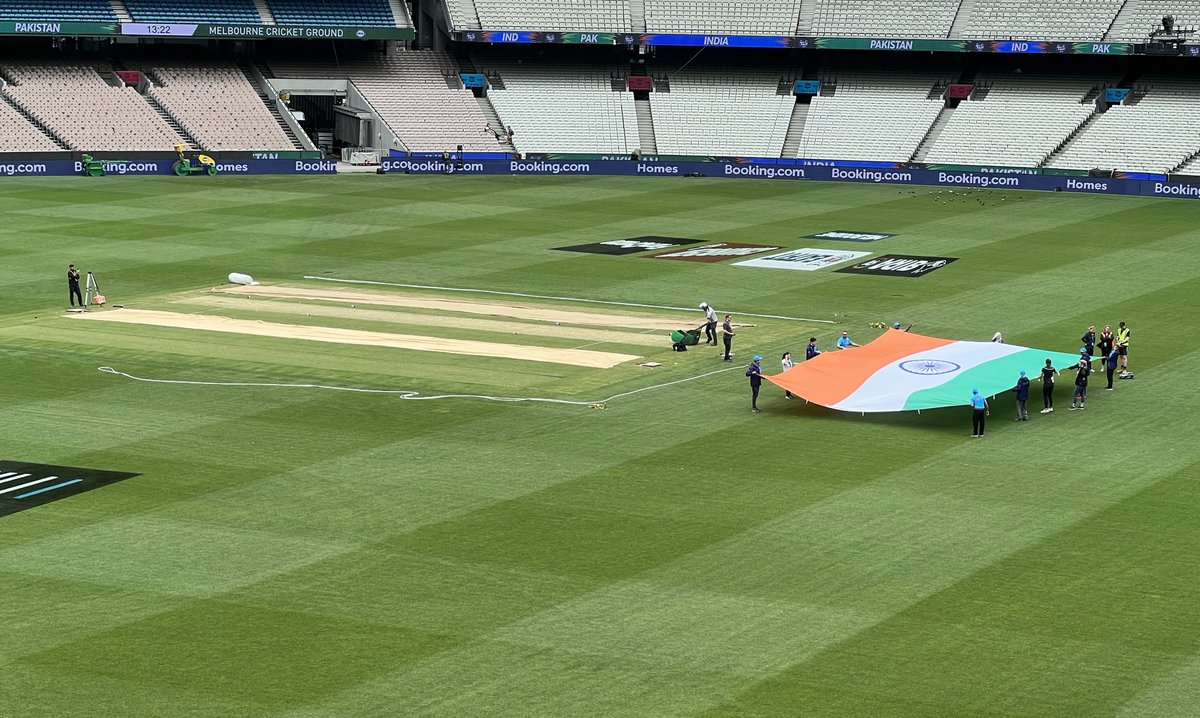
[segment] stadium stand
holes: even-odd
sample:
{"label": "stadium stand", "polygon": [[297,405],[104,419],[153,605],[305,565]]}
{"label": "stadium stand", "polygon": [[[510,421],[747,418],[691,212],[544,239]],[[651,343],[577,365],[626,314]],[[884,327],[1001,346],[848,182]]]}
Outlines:
{"label": "stadium stand", "polygon": [[245,75],[231,62],[209,61],[205,62],[171,63],[157,62],[147,70],[150,78],[158,84],[148,92],[206,151],[233,150],[293,150],[297,147],[269,111]]}
{"label": "stadium stand", "polygon": [[968,39],[1088,40],[1102,40],[1123,4],[1123,0],[980,0],[974,5],[962,35]]}
{"label": "stadium stand", "polygon": [[1137,2],[1127,3],[1126,8],[1119,17],[1107,39],[1122,42],[1145,42],[1152,31],[1159,29],[1163,17],[1169,15],[1174,17],[1176,27],[1195,29],[1200,28],[1200,0],[1137,0]]}
{"label": "stadium stand", "polygon": [[58,144],[48,137],[5,101],[0,101],[0,152],[25,152],[58,151],[62,149]]}
{"label": "stadium stand", "polygon": [[119,19],[110,4],[105,0],[0,0],[0,18],[7,20],[30,20],[43,21],[50,20],[115,22]]}
{"label": "stadium stand", "polygon": [[345,60],[340,67],[316,60],[306,61],[282,60],[269,62],[276,77],[350,79],[392,130],[413,151],[442,151],[455,149],[460,143],[466,151],[502,151],[494,136],[486,131],[487,121],[471,91],[448,86],[447,77],[457,75],[458,71],[452,58],[444,53],[430,50],[412,50]]}
{"label": "stadium stand", "polygon": [[550,64],[543,62],[533,65],[475,60],[484,72],[499,72],[506,89],[490,91],[489,98],[505,124],[514,128],[513,145],[522,152],[630,153],[639,147],[638,127],[632,92],[613,91],[611,80],[612,67],[596,64]]}
{"label": "stadium stand", "polygon": [[112,68],[103,63],[96,65],[80,62],[19,60],[0,63],[0,70],[12,81],[3,90],[13,101],[57,135],[72,149],[84,151],[120,150],[129,151],[164,151],[185,140],[168,125],[132,87],[117,87],[107,83],[104,77],[113,75]]}
{"label": "stadium stand", "polygon": [[1057,156],[1048,163],[1049,167],[1076,169],[1116,169],[1129,171],[1168,172],[1191,158],[1200,148],[1200,86],[1195,79],[1161,76],[1147,76],[1137,83],[1138,89],[1126,104],[1112,106],[1100,115]]}
{"label": "stadium stand", "polygon": [[797,29],[801,0],[644,0],[646,31],[652,33],[694,33],[756,35],[794,35]]}
{"label": "stadium stand", "polygon": [[853,159],[908,162],[945,104],[939,93],[930,98],[932,88],[937,84],[950,82],[951,70],[895,68],[890,70],[849,69],[822,73],[822,84],[836,84],[836,91],[833,95],[813,97],[796,157],[819,159]]}
{"label": "stadium stand", "polygon": [[756,68],[740,66],[735,68],[687,68],[671,76],[669,92],[653,92],[650,96],[658,152],[664,154],[779,157],[788,128],[795,99],[791,94],[779,95],[777,90],[782,73],[779,69]]}
{"label": "stadium stand", "polygon": [[473,0],[444,0],[443,4],[447,11],[451,27],[456,30],[478,29],[482,28]]}
{"label": "stadium stand", "polygon": [[1089,91],[1111,78],[1098,74],[1046,75],[1042,76],[980,73],[976,80],[976,99],[982,95],[982,88],[986,88],[986,96],[981,99],[964,100],[952,113],[941,133],[932,144],[924,160],[931,163],[970,164],[994,164],[1006,166],[1037,167],[1097,109],[1092,101],[1082,102]]}
{"label": "stadium stand", "polygon": [[203,2],[187,3],[180,0],[124,0],[124,4],[135,21],[173,23],[207,22],[239,24],[261,24],[262,19],[252,0],[203,0]]}
{"label": "stadium stand", "polygon": [[624,32],[633,31],[629,0],[524,0],[517,4],[509,0],[474,0],[481,26],[490,30],[520,30],[541,29],[563,31]]}
{"label": "stadium stand", "polygon": [[407,17],[399,24],[386,0],[267,0],[267,4],[278,24],[385,27],[404,26],[409,25]]}
{"label": "stadium stand", "polygon": [[946,38],[960,6],[960,0],[895,0],[886,3],[864,2],[860,0],[816,0],[810,34],[824,36],[874,36],[898,38]]}

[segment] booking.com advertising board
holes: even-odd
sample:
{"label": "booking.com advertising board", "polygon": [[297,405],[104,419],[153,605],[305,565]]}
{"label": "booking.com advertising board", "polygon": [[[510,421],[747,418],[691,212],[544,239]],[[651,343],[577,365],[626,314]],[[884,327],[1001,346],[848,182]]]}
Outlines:
{"label": "booking.com advertising board", "polygon": [[[337,174],[337,161],[316,159],[262,160],[249,159],[217,161],[216,165],[219,175],[257,175],[272,174],[281,175]],[[0,156],[0,177],[27,177],[84,175],[83,163],[77,160],[36,160],[24,161]],[[103,163],[106,175],[173,175],[174,158],[154,160],[108,160]]]}
{"label": "booking.com advertising board", "polygon": [[594,175],[725,178],[830,181],[935,186],[981,189],[1060,191],[1136,195],[1181,198],[1200,198],[1200,185],[1168,181],[1164,179],[1102,178],[920,169],[814,166],[728,162],[652,162],[625,160],[562,161],[533,159],[523,160],[466,160],[451,167],[438,158],[385,158],[382,162],[383,171],[414,174],[489,175]]}

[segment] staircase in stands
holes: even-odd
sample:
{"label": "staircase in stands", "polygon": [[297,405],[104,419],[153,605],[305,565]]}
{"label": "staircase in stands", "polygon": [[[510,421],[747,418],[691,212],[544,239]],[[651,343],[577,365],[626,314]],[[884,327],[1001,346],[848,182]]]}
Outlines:
{"label": "staircase in stands", "polygon": [[800,36],[807,36],[811,34],[811,30],[815,16],[815,10],[816,0],[801,0],[799,10],[799,15],[795,33]]}
{"label": "staircase in stands", "polygon": [[641,156],[656,155],[658,151],[650,101],[648,97],[644,99],[635,99],[634,103],[638,129],[639,143],[639,148]]}
{"label": "staircase in stands", "polygon": [[264,25],[276,25],[277,23],[276,19],[266,0],[254,0],[254,3]]}
{"label": "staircase in stands", "polygon": [[268,96],[256,78],[254,72],[246,62],[238,63],[238,68],[276,122],[293,144],[294,149],[301,150],[307,149],[288,124],[283,119],[275,104],[274,99]]}
{"label": "staircase in stands", "polygon": [[189,150],[196,151],[203,149],[198,140],[187,131],[168,110],[161,105],[154,97],[147,93],[143,95],[143,98],[152,109],[163,118],[166,123],[179,135],[184,139]]}
{"label": "staircase in stands", "polygon": [[499,131],[498,150],[508,152],[516,152],[515,146],[508,137],[504,129],[507,125],[504,125],[491,101],[486,95],[476,97],[477,102],[483,115],[489,126],[495,128]]}
{"label": "staircase in stands", "polygon": [[808,113],[812,104],[797,102],[793,108],[788,128],[780,155],[781,158],[796,158],[798,154]]}
{"label": "staircase in stands", "polygon": [[637,33],[646,33],[646,21],[644,0],[628,0],[631,20],[631,31]]}
{"label": "staircase in stands", "polygon": [[972,18],[977,0],[961,0],[955,16],[947,33],[947,38],[959,38],[964,37],[965,29]]}
{"label": "staircase in stands", "polygon": [[395,24],[398,27],[409,27],[405,22],[408,18],[408,14],[399,0],[387,0],[393,15]]}
{"label": "staircase in stands", "polygon": [[133,22],[133,18],[124,4],[122,0],[108,0],[108,2],[118,19],[118,21],[124,23]]}
{"label": "staircase in stands", "polygon": [[58,145],[64,150],[71,149],[70,146],[36,117],[2,91],[0,91],[0,100],[11,106],[16,111],[20,114],[43,134]]}

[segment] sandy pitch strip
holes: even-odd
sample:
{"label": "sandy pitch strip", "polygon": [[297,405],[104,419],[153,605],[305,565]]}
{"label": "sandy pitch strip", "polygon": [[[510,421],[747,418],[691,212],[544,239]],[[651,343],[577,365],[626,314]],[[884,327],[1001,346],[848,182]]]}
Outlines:
{"label": "sandy pitch strip", "polygon": [[116,309],[109,311],[71,314],[72,318],[145,325],[344,344],[391,347],[421,351],[524,360],[596,368],[610,368],[639,357],[617,353],[497,343],[313,326],[283,324],[225,317],[148,310]]}
{"label": "sandy pitch strip", "polygon": [[584,340],[590,343],[610,343],[663,348],[670,341],[666,332],[655,330],[642,333],[609,329],[477,318],[454,315],[401,312],[389,310],[344,307],[322,304],[280,301],[269,297],[254,298],[206,294],[187,298],[185,303],[233,309],[267,311],[276,313],[319,316],[410,325],[443,327],[500,333]]}
{"label": "sandy pitch strip", "polygon": [[656,329],[669,331],[701,325],[701,317],[674,319],[622,314],[611,312],[597,313],[570,311],[516,303],[500,303],[478,300],[445,299],[427,296],[410,296],[395,294],[322,288],[300,288],[261,285],[255,286],[218,287],[214,291],[250,296],[257,295],[312,300],[320,300],[430,309],[441,311],[486,315],[527,320],[613,328]]}

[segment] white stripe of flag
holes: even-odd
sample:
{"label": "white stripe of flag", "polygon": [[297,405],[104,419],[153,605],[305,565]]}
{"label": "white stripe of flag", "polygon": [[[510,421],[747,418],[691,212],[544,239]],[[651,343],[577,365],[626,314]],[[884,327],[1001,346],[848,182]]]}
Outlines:
{"label": "white stripe of flag", "polygon": [[56,476],[51,476],[2,490],[0,490],[0,495],[16,491],[28,487],[54,480],[60,478]]}

